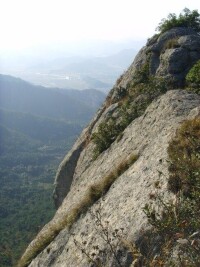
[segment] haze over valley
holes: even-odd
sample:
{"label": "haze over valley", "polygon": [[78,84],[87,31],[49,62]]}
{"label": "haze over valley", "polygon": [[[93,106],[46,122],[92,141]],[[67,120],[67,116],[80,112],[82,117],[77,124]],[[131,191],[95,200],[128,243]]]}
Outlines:
{"label": "haze over valley", "polygon": [[66,48],[63,43],[62,46],[57,45],[53,46],[47,46],[45,51],[40,47],[34,47],[26,50],[20,53],[6,53],[1,56],[0,73],[19,77],[34,84],[49,87],[57,87],[67,89],[76,89],[80,90],[87,89],[95,89],[107,92],[111,89],[118,76],[128,68],[140,46],[143,41],[140,42],[128,41],[123,43],[112,43],[107,42],[98,44],[94,43],[93,50],[90,51],[91,44],[81,49],[81,43],[77,49],[72,49],[66,43]]}
{"label": "haze over valley", "polygon": [[0,266],[13,266],[27,245],[38,231],[53,215],[54,211],[54,207],[52,199],[53,186],[53,182],[58,165],[77,138],[83,128],[92,117],[105,98],[105,94],[96,90],[64,90],[56,88],[47,88],[34,85],[15,77],[4,75],[0,75],[0,186]]}
{"label": "haze over valley", "polygon": [[55,211],[52,198],[53,182],[59,164],[65,155],[70,149],[82,130],[92,118],[105,99],[107,93],[112,87],[119,75],[127,69],[133,60],[140,42],[110,43],[94,45],[92,50],[87,47],[69,52],[67,45],[57,46],[49,46],[44,49],[42,47],[25,49],[19,53],[13,52],[6,52],[1,55],[0,75],[0,187],[0,266],[5,267],[14,266],[27,245],[46,222],[50,220]]}
{"label": "haze over valley", "polygon": [[[200,188],[199,159],[200,122],[199,118],[200,58],[200,15],[197,10],[199,6],[198,0],[166,1],[99,0],[31,0],[5,1],[1,0],[0,30],[1,34],[0,51],[0,267],[37,267],[81,267],[89,266],[88,259],[93,266],[121,266],[157,264],[164,266],[165,259],[169,260],[167,249],[173,243],[173,254],[177,248],[176,237],[186,238],[192,249],[200,248],[197,214],[199,217],[199,192],[193,190],[189,197],[197,196],[194,212],[183,195],[184,213],[174,206],[169,218],[163,223],[161,216],[156,214],[148,203],[159,200],[159,192],[170,199],[175,190],[170,192],[170,180],[175,177],[177,203],[181,203],[182,189],[195,182],[196,188]],[[158,256],[155,239],[148,244],[149,233],[146,227],[149,223],[159,223],[159,236],[164,229],[163,242],[170,231],[172,238],[163,246],[164,260]],[[188,147],[188,140],[184,139],[183,149],[170,138],[175,135],[181,123],[189,119],[193,119],[188,125],[191,141]],[[190,172],[195,178],[188,182],[184,173],[175,175],[180,163],[196,170]],[[132,247],[132,253],[121,245],[121,240],[128,237]],[[177,170],[168,167],[174,159],[178,164]],[[151,250],[157,254],[147,253],[146,248],[150,244]],[[145,258],[146,253],[152,257],[152,262]],[[170,144],[175,144],[171,153],[168,148]],[[92,213],[92,208],[96,213],[96,220]],[[192,217],[192,229],[188,219]],[[96,225],[102,227],[98,233]],[[105,230],[102,238],[101,229]],[[182,156],[184,148],[187,153]],[[195,165],[191,164],[193,157]]]}

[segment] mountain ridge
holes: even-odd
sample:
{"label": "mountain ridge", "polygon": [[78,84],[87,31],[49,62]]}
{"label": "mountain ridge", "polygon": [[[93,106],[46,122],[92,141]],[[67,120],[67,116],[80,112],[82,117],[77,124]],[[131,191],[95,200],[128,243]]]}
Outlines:
{"label": "mountain ridge", "polygon": [[[56,88],[47,88],[40,86],[36,86],[28,82],[26,82],[21,79],[6,75],[0,75],[0,94],[1,92],[0,107],[7,109],[13,109],[14,111],[23,112],[26,110],[26,112],[45,117],[45,116],[49,116],[56,119],[62,119],[70,121],[75,121],[79,120],[86,121],[90,119],[90,112],[94,112],[104,98],[104,94],[96,90],[87,90],[83,91],[69,90],[69,91]],[[78,100],[79,94],[82,99]],[[87,103],[90,99],[91,104]],[[37,109],[34,108],[37,103]]]}
{"label": "mountain ridge", "polygon": [[[164,200],[177,199],[167,189],[168,180],[170,176],[168,146],[178,129],[186,120],[199,119],[200,113],[200,96],[192,92],[192,87],[187,89],[186,77],[188,73],[200,58],[200,36],[193,28],[177,27],[169,30],[148,40],[147,45],[141,49],[129,69],[119,78],[107,97],[103,105],[86,129],[85,128],[71,150],[65,157],[58,170],[55,181],[54,199],[58,209],[54,217],[41,231],[29,246],[22,257],[19,266],[68,266],[72,267],[103,266],[143,266],[140,261],[160,248],[155,242],[157,235],[148,249],[148,231],[150,227],[148,218],[142,210],[146,206],[150,219],[156,214],[150,211],[146,205],[159,194],[164,196]],[[128,245],[133,243],[137,245],[132,249],[132,255]],[[140,251],[138,258],[132,256]],[[121,239],[125,240],[127,244],[121,244]],[[152,255],[152,262],[157,254]],[[116,235],[116,231],[121,233],[120,236]]]}

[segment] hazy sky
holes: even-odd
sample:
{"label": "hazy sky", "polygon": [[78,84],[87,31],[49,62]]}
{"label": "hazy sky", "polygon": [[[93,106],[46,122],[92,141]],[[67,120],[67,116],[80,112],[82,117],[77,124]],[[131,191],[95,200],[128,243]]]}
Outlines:
{"label": "hazy sky", "polygon": [[161,19],[170,13],[174,13],[178,14],[186,7],[192,10],[197,8],[200,12],[200,0],[106,0],[0,0],[0,32],[1,36],[0,43],[1,52],[5,49],[22,49],[29,46],[44,44],[51,42],[68,42],[92,40],[92,39],[109,40],[142,39],[146,39],[155,33],[155,29]]}

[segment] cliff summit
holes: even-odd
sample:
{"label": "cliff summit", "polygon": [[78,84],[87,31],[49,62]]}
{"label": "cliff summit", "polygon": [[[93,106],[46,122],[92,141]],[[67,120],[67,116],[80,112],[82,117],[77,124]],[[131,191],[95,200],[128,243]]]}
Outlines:
{"label": "cliff summit", "polygon": [[[82,133],[71,150],[63,160],[58,169],[55,181],[54,200],[58,209],[54,217],[40,232],[26,250],[18,266],[45,267],[56,267],[121,266],[125,267],[134,266],[172,266],[169,260],[175,259],[176,266],[193,266],[200,261],[194,250],[199,250],[200,245],[198,237],[188,238],[193,234],[199,231],[199,224],[195,226],[182,217],[183,210],[190,210],[185,203],[193,203],[199,194],[196,190],[196,183],[200,183],[198,170],[200,166],[199,162],[200,118],[200,97],[197,93],[199,86],[191,83],[188,75],[200,59],[200,33],[191,27],[174,27],[148,40],[146,46],[141,49],[129,68],[117,81],[103,105],[89,125]],[[187,255],[183,242],[191,245],[191,254],[193,258],[187,261],[192,265],[187,265],[185,258],[181,256],[185,265],[181,265],[178,260],[178,251],[185,250],[181,255]],[[190,174],[176,167],[177,158],[182,158],[187,169],[193,164]],[[179,230],[178,224],[186,225]],[[194,140],[192,146],[187,140]],[[169,231],[162,234],[165,227]],[[170,247],[168,255],[164,253]],[[170,225],[177,220],[177,224]],[[180,212],[179,207],[184,207]]]}

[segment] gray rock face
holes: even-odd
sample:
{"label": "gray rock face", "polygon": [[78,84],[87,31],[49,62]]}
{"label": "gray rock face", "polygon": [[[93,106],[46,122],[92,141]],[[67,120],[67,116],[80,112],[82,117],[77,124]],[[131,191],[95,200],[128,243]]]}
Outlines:
{"label": "gray rock face", "polygon": [[[147,219],[142,209],[152,196],[163,193],[166,198],[174,198],[166,191],[168,176],[168,161],[167,148],[170,140],[175,134],[176,130],[185,119],[200,116],[200,96],[182,90],[172,90],[154,100],[148,107],[143,115],[132,121],[124,131],[121,139],[115,140],[109,148],[103,152],[94,161],[93,156],[95,146],[91,139],[91,135],[96,131],[99,124],[114,113],[116,117],[121,100],[137,72],[147,63],[149,67],[149,74],[155,77],[162,77],[171,81],[170,86],[174,89],[178,86],[183,86],[185,77],[189,69],[200,57],[200,36],[190,29],[178,28],[169,31],[159,37],[154,37],[150,39],[145,47],[141,49],[130,67],[117,82],[109,94],[106,101],[88,127],[84,130],[72,149],[66,156],[60,166],[56,175],[54,197],[58,209],[54,217],[41,231],[28,247],[24,255],[28,255],[47,235],[51,236],[51,231],[69,214],[84,201],[91,185],[99,183],[132,155],[138,155],[138,159],[125,170],[112,184],[106,194],[90,204],[91,208],[83,209],[70,227],[65,225],[47,245],[42,246],[42,252],[33,259],[29,266],[34,267],[82,267],[95,266],[88,261],[87,253],[95,253],[95,257],[100,259],[106,266],[113,267],[118,266],[112,252],[109,248],[108,243],[104,241],[90,210],[100,212],[102,222],[111,234],[116,229],[121,232],[123,239],[130,241],[137,241],[142,230],[147,228]],[[116,252],[123,267],[131,267],[132,259],[130,253],[120,247]],[[159,189],[155,189],[155,183],[159,183]],[[114,238],[113,245],[118,241]]]}
{"label": "gray rock face", "polygon": [[[54,198],[55,206],[58,208],[61,204],[66,195],[70,189],[71,184],[73,179],[74,172],[81,152],[83,150],[84,142],[83,140],[77,147],[77,143],[75,148],[71,150],[71,153],[67,155],[67,156],[59,167],[56,178],[55,184],[55,188],[53,196]],[[66,178],[67,176],[67,180]]]}
{"label": "gray rock face", "polygon": [[105,107],[102,107],[98,112],[88,127],[84,129],[82,133],[78,139],[75,143],[71,150],[66,156],[61,163],[58,169],[55,180],[55,187],[53,195],[54,201],[57,208],[61,205],[63,200],[69,191],[72,183],[76,166],[80,155],[88,141],[94,126],[95,125],[97,124],[105,109]]}
{"label": "gray rock face", "polygon": [[[134,153],[139,155],[138,160],[126,170],[123,174],[118,177],[104,197],[93,204],[92,210],[101,210],[103,224],[108,220],[108,226],[110,233],[116,229],[124,228],[123,237],[132,241],[137,239],[138,234],[142,228],[146,227],[147,220],[142,210],[143,206],[149,201],[151,194],[163,193],[167,194],[166,189],[168,173],[167,150],[168,144],[177,129],[183,120],[193,117],[199,116],[200,97],[182,90],[167,91],[167,93],[153,102],[147,109],[144,115],[135,120],[127,127],[121,140],[113,143],[110,148],[101,154],[95,161],[91,161],[91,155],[93,147],[92,143],[89,143],[80,154],[75,170],[72,185],[67,195],[52,221],[41,231],[36,239],[46,231],[63,216],[75,205],[81,202],[85,192],[91,183],[99,181],[116,166],[130,155]],[[81,244],[85,244],[84,246],[87,251],[95,253],[95,246],[101,247],[101,251],[107,252],[98,255],[104,262],[106,255],[109,259],[109,266],[116,267],[116,263],[106,244],[96,229],[96,225],[88,209],[78,219],[71,228],[65,228],[32,262],[29,266],[36,267],[42,266],[71,267],[83,267],[90,266],[87,258],[74,243],[74,238]],[[130,266],[130,255],[125,253],[118,257],[124,266]],[[155,182],[159,182],[160,189],[155,189]]]}
{"label": "gray rock face", "polygon": [[[155,77],[164,77],[170,84],[171,89],[183,86],[186,74],[196,61],[200,59],[200,38],[199,34],[195,33],[193,29],[187,28],[174,28],[163,34],[159,38],[155,36],[148,41],[146,46],[140,50],[133,63],[127,71],[122,77],[120,82],[113,87],[107,98],[111,98],[114,102],[119,101],[122,94],[122,88],[126,91],[128,85],[132,80],[136,72],[139,70],[149,61],[149,73]],[[74,147],[61,164],[58,170],[55,182],[54,198],[56,207],[59,207],[70,188],[71,182],[72,182],[76,163],[83,148],[89,138],[90,134],[85,130]],[[115,110],[116,105],[107,107],[105,103],[103,108],[103,110],[90,126],[90,132],[93,132],[93,126],[95,129],[103,118],[111,114],[114,107]],[[107,115],[102,116],[101,116],[104,110]],[[167,44],[170,40],[172,44],[167,46]],[[170,46],[176,46],[174,48]]]}
{"label": "gray rock face", "polygon": [[155,36],[148,41],[146,46],[141,49],[135,58],[134,62],[123,76],[123,78],[120,83],[116,85],[110,93],[110,98],[115,99],[117,92],[121,87],[126,89],[128,84],[131,82],[138,70],[142,69],[143,66],[148,63],[149,65],[149,73],[155,77],[161,78],[165,78],[170,84],[171,88],[179,88],[184,86],[184,80],[187,73],[196,61],[200,59],[200,37],[198,33],[195,33],[195,31],[189,28],[174,28],[159,36],[160,37]]}

